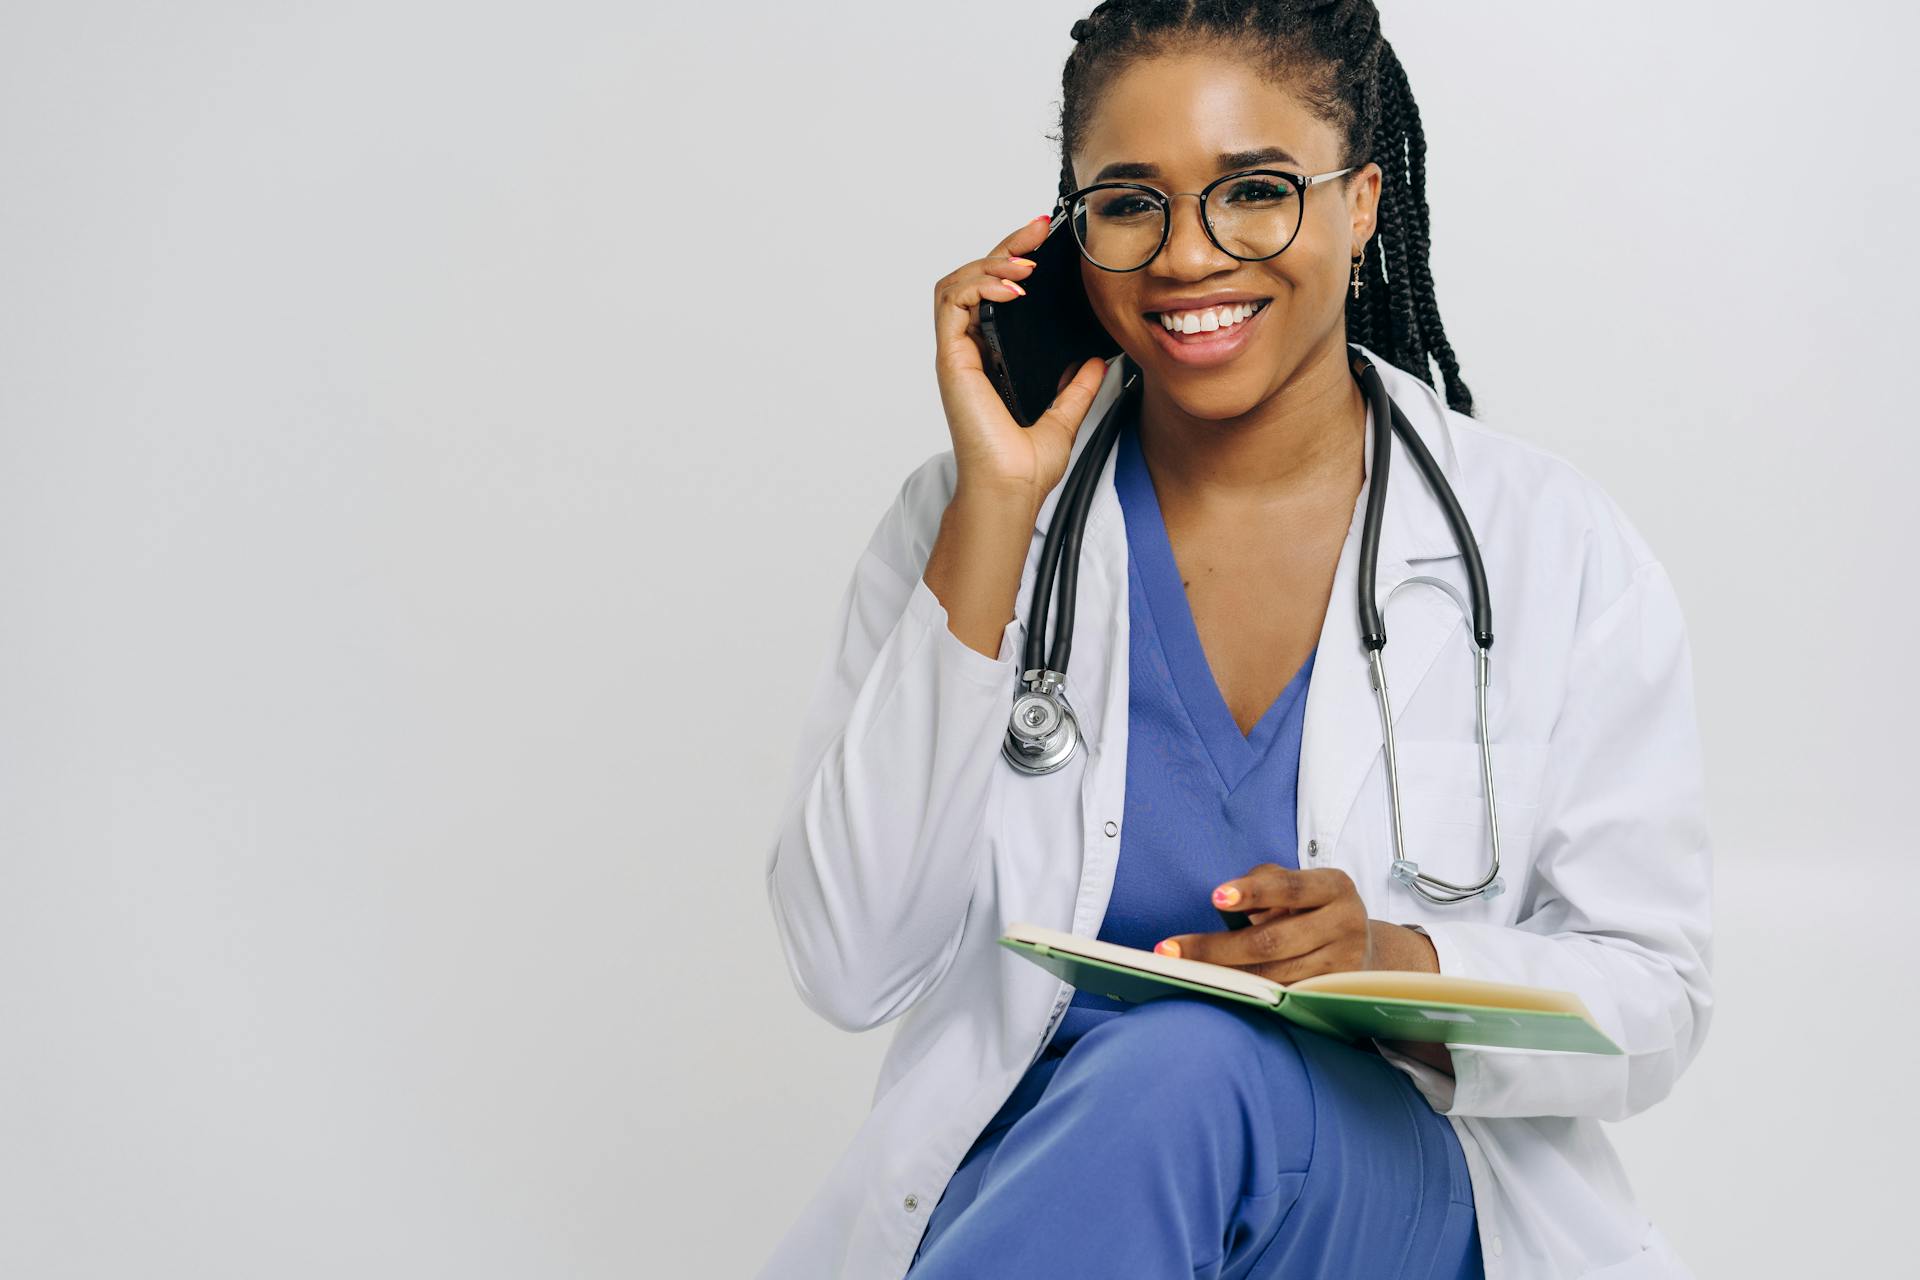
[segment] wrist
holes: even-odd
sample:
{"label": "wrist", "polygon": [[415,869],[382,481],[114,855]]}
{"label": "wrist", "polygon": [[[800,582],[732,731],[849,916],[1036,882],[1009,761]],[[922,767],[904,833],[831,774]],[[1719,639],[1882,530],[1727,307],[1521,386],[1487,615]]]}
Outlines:
{"label": "wrist", "polygon": [[1396,970],[1439,973],[1440,969],[1437,953],[1429,936],[1417,926],[1407,926],[1370,918],[1369,928],[1372,935],[1376,968]]}
{"label": "wrist", "polygon": [[993,518],[1005,518],[1030,530],[1038,515],[1043,498],[1036,499],[1032,486],[1020,484],[972,481],[962,479],[957,484],[950,501],[950,506],[966,512],[991,513]]}

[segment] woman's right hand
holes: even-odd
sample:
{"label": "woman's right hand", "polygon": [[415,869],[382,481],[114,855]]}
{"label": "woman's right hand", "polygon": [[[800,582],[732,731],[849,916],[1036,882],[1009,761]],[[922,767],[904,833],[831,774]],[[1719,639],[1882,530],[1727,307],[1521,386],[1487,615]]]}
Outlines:
{"label": "woman's right hand", "polygon": [[1024,293],[1015,282],[1032,271],[1032,262],[1018,255],[1034,251],[1046,238],[1048,222],[1043,216],[1010,233],[988,256],[969,262],[940,280],[935,289],[936,370],[957,464],[957,490],[1024,500],[1036,513],[1065,472],[1075,438],[1104,377],[1106,362],[1092,357],[1075,370],[1063,371],[1063,383],[1051,405],[1032,427],[1022,428],[1007,410],[986,371],[978,323],[978,310],[982,299],[1017,307]]}

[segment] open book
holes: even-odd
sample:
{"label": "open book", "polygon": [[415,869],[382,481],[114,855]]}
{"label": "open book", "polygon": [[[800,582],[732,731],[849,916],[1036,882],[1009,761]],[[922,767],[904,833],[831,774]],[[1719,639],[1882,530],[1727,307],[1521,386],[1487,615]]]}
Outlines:
{"label": "open book", "polygon": [[1154,953],[1023,922],[1010,923],[999,941],[1080,989],[1131,1003],[1190,992],[1261,1007],[1304,1027],[1348,1042],[1369,1037],[1568,1052],[1619,1054],[1623,1052],[1598,1027],[1582,1001],[1572,992],[1423,972],[1378,970],[1328,973],[1284,985],[1240,968]]}

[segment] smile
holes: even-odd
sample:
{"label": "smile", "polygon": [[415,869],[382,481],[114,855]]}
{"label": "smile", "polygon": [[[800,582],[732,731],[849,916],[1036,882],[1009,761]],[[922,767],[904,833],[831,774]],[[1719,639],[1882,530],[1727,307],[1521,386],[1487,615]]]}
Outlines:
{"label": "smile", "polygon": [[1263,299],[1258,301],[1182,311],[1153,313],[1168,332],[1190,334],[1216,331],[1244,321],[1266,307],[1270,300]]}
{"label": "smile", "polygon": [[1177,363],[1193,367],[1205,367],[1221,364],[1231,359],[1247,346],[1260,318],[1270,305],[1272,299],[1258,299],[1187,310],[1146,313],[1153,336],[1162,350]]}

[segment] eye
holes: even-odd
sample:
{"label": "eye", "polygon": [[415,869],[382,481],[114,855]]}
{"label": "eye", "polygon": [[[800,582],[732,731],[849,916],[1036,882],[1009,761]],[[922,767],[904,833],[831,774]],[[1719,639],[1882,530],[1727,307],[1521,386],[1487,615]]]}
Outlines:
{"label": "eye", "polygon": [[1259,207],[1285,203],[1295,197],[1294,187],[1282,180],[1264,177],[1248,177],[1231,181],[1215,192],[1215,198],[1230,206]]}
{"label": "eye", "polygon": [[1109,221],[1122,221],[1159,218],[1160,208],[1157,202],[1139,192],[1123,191],[1097,192],[1087,199],[1087,209],[1094,217]]}

